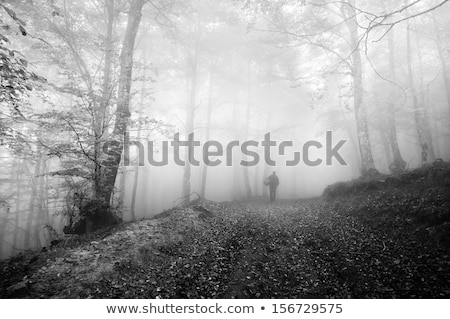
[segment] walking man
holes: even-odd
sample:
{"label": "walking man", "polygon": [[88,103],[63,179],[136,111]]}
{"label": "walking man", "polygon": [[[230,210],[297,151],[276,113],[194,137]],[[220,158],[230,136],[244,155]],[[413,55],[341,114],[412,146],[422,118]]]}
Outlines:
{"label": "walking man", "polygon": [[268,177],[265,181],[265,185],[268,186],[269,186],[270,192],[270,201],[274,201],[276,197],[276,188],[278,187],[279,183],[279,179],[275,172],[273,172],[273,174]]}

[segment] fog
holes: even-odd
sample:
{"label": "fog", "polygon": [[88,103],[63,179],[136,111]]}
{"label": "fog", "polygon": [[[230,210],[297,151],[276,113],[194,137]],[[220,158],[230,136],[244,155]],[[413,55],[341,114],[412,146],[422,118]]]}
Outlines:
{"label": "fog", "polygon": [[[1,50],[16,50],[17,58],[2,58],[2,65],[19,65],[19,55],[28,61],[23,72],[32,72],[42,80],[28,76],[12,84],[14,68],[2,69],[1,119],[1,257],[10,256],[27,249],[36,249],[49,244],[79,211],[78,198],[102,198],[125,222],[149,218],[164,210],[202,197],[211,201],[268,200],[268,190],[263,181],[275,171],[279,178],[277,200],[319,197],[327,185],[379,173],[394,174],[441,159],[449,160],[450,109],[449,52],[450,6],[442,1],[419,1],[408,8],[396,2],[342,1],[210,1],[202,0],[145,2],[137,0],[45,1],[7,1],[0,9],[0,32]],[[239,141],[230,157],[234,165],[227,165],[225,156],[211,156],[209,160],[223,160],[219,166],[209,166],[203,159],[205,142],[218,141],[226,153],[229,142]],[[180,147],[179,158],[187,162],[190,148],[199,165],[177,165],[172,141],[177,133],[183,142],[193,133],[197,142]],[[108,172],[103,179],[101,174],[115,153],[121,159],[112,180],[114,187],[108,188]],[[277,146],[271,148],[272,165],[266,164],[263,142],[268,133]],[[153,166],[147,158],[163,159],[163,141],[168,142],[168,165]],[[259,146],[249,147],[254,157],[242,153],[241,147],[245,141],[256,141]],[[338,153],[344,163],[335,156],[328,159],[327,154],[341,141]],[[119,153],[104,145],[112,141],[120,142]],[[247,168],[240,161],[255,159],[256,154],[260,160]],[[293,142],[282,155],[278,150],[282,142]],[[295,157],[293,151],[300,152],[300,160],[294,165],[286,164]],[[27,82],[32,82],[33,90],[19,90]],[[14,10],[17,20],[4,7]],[[327,147],[327,131],[332,137]]]}

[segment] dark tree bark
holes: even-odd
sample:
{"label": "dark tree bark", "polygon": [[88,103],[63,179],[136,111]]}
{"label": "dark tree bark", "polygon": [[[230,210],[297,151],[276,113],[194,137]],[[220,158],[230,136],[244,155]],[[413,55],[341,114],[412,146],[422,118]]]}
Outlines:
{"label": "dark tree bark", "polygon": [[[146,1],[144,0],[133,0],[129,9],[127,25],[123,42],[120,58],[120,69],[118,95],[118,99],[114,130],[110,137],[110,141],[121,141],[123,147],[123,137],[126,132],[130,113],[129,109],[132,73],[133,67],[133,58],[135,41],[142,15],[142,9]],[[96,189],[96,198],[100,198],[108,205],[110,204],[111,196],[113,192],[119,165],[120,165],[121,155],[123,151],[122,147],[117,148],[117,144],[112,145],[113,151],[108,151],[107,158],[103,161],[101,187],[102,188]]]}
{"label": "dark tree bark", "polygon": [[94,135],[95,151],[94,158],[95,162],[93,182],[94,182],[94,194],[97,194],[102,187],[101,182],[102,182],[101,173],[101,164],[100,160],[101,156],[101,149],[102,143],[108,134],[109,118],[109,114],[108,109],[111,103],[112,97],[111,70],[112,68],[114,51],[113,46],[113,41],[115,6],[115,0],[105,0],[105,6],[107,17],[107,25],[105,47],[105,54],[103,71],[102,92],[101,100],[99,105],[94,112]]}

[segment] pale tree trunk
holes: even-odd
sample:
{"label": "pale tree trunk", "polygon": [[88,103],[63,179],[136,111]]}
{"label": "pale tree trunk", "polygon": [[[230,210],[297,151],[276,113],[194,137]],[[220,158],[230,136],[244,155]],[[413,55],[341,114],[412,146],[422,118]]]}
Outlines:
{"label": "pale tree trunk", "polygon": [[[192,52],[188,52],[187,61],[188,70],[189,76],[188,88],[189,92],[189,99],[188,104],[186,110],[186,131],[185,129],[186,141],[188,138],[189,134],[194,133],[194,123],[196,104],[196,99],[198,80],[198,44],[196,41],[192,50]],[[185,164],[183,176],[182,187],[182,202],[184,206],[190,203],[191,187],[191,165],[189,160],[192,154],[193,157],[194,147],[191,143],[187,147],[185,157]]]}
{"label": "pale tree trunk", "polygon": [[17,246],[19,231],[19,224],[20,220],[19,219],[19,215],[21,211],[21,207],[22,191],[22,184],[23,168],[25,164],[23,159],[19,159],[17,171],[16,192],[15,211],[15,215],[13,240],[12,244],[13,248],[16,248]]}
{"label": "pale tree trunk", "polygon": [[423,106],[419,106],[418,95],[414,80],[412,65],[411,39],[410,24],[411,22],[408,19],[406,31],[407,51],[407,66],[408,80],[409,88],[411,92],[416,128],[421,151],[421,163],[424,164],[433,159],[434,156],[433,151],[433,147],[430,133],[427,127],[427,120],[424,111]]}
{"label": "pale tree trunk", "polygon": [[[213,94],[213,81],[215,72],[216,62],[215,60],[211,60],[210,72],[209,77],[208,99],[207,118],[206,127],[205,142],[209,141],[210,137],[210,131],[212,111],[212,107],[213,101],[212,102]],[[201,198],[205,198],[206,192],[207,180],[207,176],[208,166],[203,163],[203,167],[201,179]]]}
{"label": "pale tree trunk", "polygon": [[[233,166],[232,164],[233,174],[233,199],[238,200],[242,199],[241,182],[241,172],[239,163],[241,158],[236,150],[234,150],[232,156]],[[232,106],[233,104],[233,124],[234,136],[236,140],[240,141],[240,134],[239,107],[238,94],[239,96],[239,88],[234,88],[233,99]]]}
{"label": "pale tree trunk", "polygon": [[355,7],[356,7],[355,0],[349,0],[347,5],[343,4],[343,8],[347,11],[346,17],[351,18],[346,24],[350,35],[350,45],[352,52],[352,74],[354,97],[354,108],[356,121],[358,141],[361,158],[361,175],[366,175],[371,174],[376,171],[373,159],[366,113],[366,107],[364,101],[363,70],[359,40],[358,23]]}
{"label": "pale tree trunk", "polygon": [[[245,131],[245,139],[247,140],[249,137],[250,116],[251,104],[251,60],[250,58],[248,62],[247,75],[247,98],[246,115],[246,119],[245,123],[246,127],[242,130]],[[252,196],[252,192],[250,184],[249,175],[249,167],[245,166],[244,168],[243,166],[243,174],[244,182],[246,193],[247,198],[250,198]]]}
{"label": "pale tree trunk", "polygon": [[[254,195],[257,196],[262,196],[261,191],[261,183],[260,168],[259,170],[260,166],[261,160],[253,169],[254,174],[253,183]],[[255,117],[256,127],[256,131],[259,132],[260,126],[260,119],[259,112],[256,112]]]}
{"label": "pale tree trunk", "polygon": [[5,214],[0,221],[0,259],[7,257],[7,256],[9,252],[6,248],[7,241],[7,237],[6,233],[8,229],[9,220],[10,216],[10,211],[8,207],[2,205],[2,206],[5,210]]}
{"label": "pale tree trunk", "polygon": [[36,247],[36,243],[32,243],[34,234],[33,229],[33,223],[37,223],[38,217],[35,216],[36,208],[36,200],[38,193],[39,184],[38,183],[39,176],[41,175],[42,158],[42,149],[40,144],[38,143],[36,153],[36,162],[34,170],[34,174],[30,172],[31,190],[29,205],[28,215],[27,215],[25,231],[26,231],[25,237],[25,241],[24,245],[25,249],[32,249]]}
{"label": "pale tree trunk", "polygon": [[[7,245],[6,241],[8,237],[6,234],[9,226],[11,222],[10,208],[7,203],[2,203],[1,207],[5,208],[5,214],[4,219],[0,219],[0,258],[6,257],[7,253],[6,249],[3,247]],[[18,181],[17,177],[20,176],[20,163],[21,159],[19,158],[14,161],[13,167],[17,169],[13,169],[11,166],[10,174],[8,178],[9,185],[9,189],[13,190],[13,185],[12,181]],[[16,197],[17,195],[17,189],[16,191]],[[17,232],[17,229],[13,230]],[[11,195],[14,196],[14,193]]]}
{"label": "pale tree trunk", "polygon": [[[398,142],[396,122],[395,117],[395,90],[392,85],[389,93],[388,112],[388,137],[393,157],[393,161],[388,163],[390,169],[392,173],[398,173],[403,172],[406,166],[406,163],[403,159],[401,154]],[[389,59],[390,80],[394,82],[396,81],[396,71],[394,39],[394,30],[391,30],[388,35]]]}
{"label": "pale tree trunk", "polygon": [[[355,155],[355,159],[356,165],[352,165],[352,172],[354,176],[358,176],[360,172],[361,168],[361,158],[362,157],[358,156],[359,150],[357,141],[355,137],[355,131],[351,128],[353,128],[354,121],[348,118],[345,112],[346,111],[344,111],[343,116],[345,123],[344,127],[351,144],[353,150]],[[338,84],[339,102],[340,109],[344,110],[344,105],[343,104],[342,98],[342,94],[341,90]]]}
{"label": "pale tree trunk", "polygon": [[41,234],[42,236],[44,230],[43,226],[48,224],[49,220],[47,207],[45,201],[46,203],[47,186],[45,182],[45,178],[48,171],[47,168],[47,157],[44,152],[42,155],[42,163],[40,175],[38,178],[39,184],[39,188],[37,192],[37,209],[36,220],[34,230],[34,240],[36,244],[36,248],[42,247]]}
{"label": "pale tree trunk", "polygon": [[450,114],[450,80],[448,67],[447,62],[448,59],[445,54],[445,50],[443,46],[443,40],[439,26],[438,21],[439,20],[435,17],[435,13],[431,13],[431,17],[433,21],[436,38],[436,45],[440,62],[441,63],[442,73],[445,90],[449,114]]}
{"label": "pale tree trunk", "polygon": [[382,144],[386,160],[386,167],[389,167],[390,163],[394,162],[393,161],[393,158],[391,149],[387,133],[383,130],[381,129],[379,133],[380,133],[381,142]]}
{"label": "pale tree trunk", "polygon": [[419,92],[419,99],[424,123],[424,127],[426,131],[426,135],[429,140],[428,157],[428,161],[433,161],[436,159],[435,150],[432,131],[430,124],[429,105],[426,96],[425,92],[426,90],[424,82],[424,75],[422,55],[421,46],[418,33],[416,33],[417,46],[418,48],[417,52],[419,71],[419,83],[420,87]]}
{"label": "pale tree trunk", "polygon": [[[139,181],[139,176],[140,164],[138,158],[135,167],[132,192],[130,212],[130,217],[131,221],[136,220],[136,215],[135,208],[136,204],[137,188]],[[145,81],[142,81],[142,85],[140,95],[140,100],[138,112],[139,112],[138,123],[138,133],[137,138],[139,142],[141,139],[141,133],[143,117],[143,110],[145,91]],[[147,70],[144,66],[143,77],[145,79],[147,74]]]}
{"label": "pale tree trunk", "polygon": [[6,237],[7,239],[6,233],[7,227],[9,220],[9,209],[5,206],[1,205],[0,208],[4,207],[5,211],[5,215],[3,216],[0,215],[0,259],[6,256],[5,252],[4,245],[6,245]]}
{"label": "pale tree trunk", "polygon": [[[266,164],[264,166],[263,175],[263,179],[267,178],[270,174],[270,166]],[[269,198],[269,187],[265,185],[262,186],[264,186],[263,191],[263,196]]]}
{"label": "pale tree trunk", "polygon": [[[140,171],[139,161],[138,161],[135,166],[134,176],[133,183],[132,194],[130,208],[130,220],[132,221],[136,220],[136,213],[135,208],[136,206],[137,188],[139,181],[139,169]],[[138,140],[140,140],[141,131],[140,133],[140,131],[142,126],[140,122],[139,122],[138,127]],[[142,117],[140,113],[139,117],[139,121],[142,121]]]}
{"label": "pale tree trunk", "polygon": [[[264,157],[264,151],[263,154],[262,161],[264,162],[263,171],[262,181],[263,181],[270,175],[271,167],[265,162]],[[267,115],[265,126],[265,129],[269,129],[270,127],[270,122],[272,115],[272,108],[270,108],[269,112]],[[265,185],[262,185],[263,189],[262,195],[265,197],[269,198],[269,187]]]}
{"label": "pale tree trunk", "polygon": [[[114,130],[109,140],[123,141],[123,137],[126,132],[130,113],[129,108],[132,77],[134,47],[135,41],[142,15],[142,9],[146,1],[144,0],[132,0],[128,15],[128,19],[120,57],[120,69],[118,93],[118,99]],[[109,206],[114,187],[123,149],[121,146],[120,149],[115,149],[114,153],[111,150],[103,162],[105,167],[102,170],[101,189],[97,189],[98,194],[95,198],[102,198],[105,203]]]}
{"label": "pale tree trunk", "polygon": [[254,196],[261,196],[260,187],[261,189],[261,182],[259,174],[259,165],[258,165],[254,167],[253,171],[254,173],[253,182],[254,188],[253,186],[254,192]]}

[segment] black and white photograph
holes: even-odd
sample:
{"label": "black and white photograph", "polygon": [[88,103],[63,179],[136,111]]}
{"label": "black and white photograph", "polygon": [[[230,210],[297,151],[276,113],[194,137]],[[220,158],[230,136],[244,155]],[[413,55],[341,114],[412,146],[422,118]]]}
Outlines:
{"label": "black and white photograph", "polygon": [[[116,314],[241,314],[243,318],[271,316],[322,314],[336,319],[353,310],[366,319],[373,310],[362,307],[362,302],[398,299],[415,300],[418,312],[445,309],[450,293],[450,0],[0,0],[0,300],[2,308],[17,299],[108,299],[108,306],[96,310],[106,317]],[[115,309],[118,300],[147,300],[140,306]],[[83,307],[67,305],[66,311],[77,313]],[[416,312],[403,308],[403,314]],[[40,312],[39,317],[54,318]]]}

